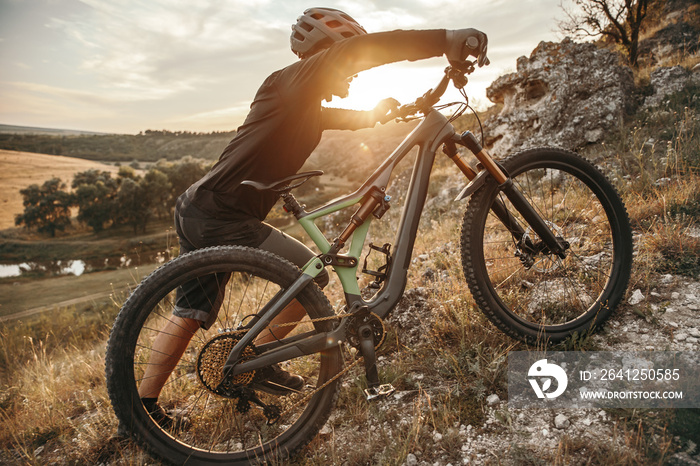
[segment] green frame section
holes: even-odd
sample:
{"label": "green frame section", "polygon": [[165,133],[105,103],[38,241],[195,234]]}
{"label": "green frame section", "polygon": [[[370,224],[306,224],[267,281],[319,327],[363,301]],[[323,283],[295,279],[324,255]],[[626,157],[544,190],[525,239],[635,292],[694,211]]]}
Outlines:
{"label": "green frame section", "polygon": [[[351,238],[349,250],[349,255],[359,259],[354,267],[343,267],[337,266],[333,267],[341,282],[343,289],[346,294],[360,295],[360,291],[357,279],[357,270],[359,266],[359,260],[366,237],[371,223],[372,215],[366,221],[355,230]],[[363,196],[349,197],[349,198],[338,203],[334,203],[318,209],[301,218],[298,222],[323,254],[327,254],[332,245],[314,222],[317,219],[360,203]],[[318,269],[316,264],[322,262],[317,258],[313,258],[302,269],[305,274],[315,277],[322,269]]]}

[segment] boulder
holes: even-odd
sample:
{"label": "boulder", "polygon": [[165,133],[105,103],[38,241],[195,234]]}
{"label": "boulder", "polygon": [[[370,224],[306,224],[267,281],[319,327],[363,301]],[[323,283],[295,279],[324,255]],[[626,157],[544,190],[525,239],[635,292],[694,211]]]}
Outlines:
{"label": "boulder", "polygon": [[485,122],[486,145],[495,155],[500,157],[528,147],[551,145],[572,149],[591,143],[602,141],[606,133],[617,126],[625,113],[633,105],[632,90],[634,86],[632,71],[628,67],[620,65],[618,56],[609,50],[599,48],[591,43],[577,43],[565,38],[561,43],[541,42],[528,58],[523,56],[517,60],[517,71],[499,78],[487,89],[487,97],[493,102],[503,104],[500,114]]}
{"label": "boulder", "polygon": [[691,84],[700,85],[700,69],[694,67],[691,72],[680,66],[664,67],[654,70],[650,75],[650,85],[653,90],[653,94],[647,97],[644,101],[643,108],[655,107],[663,104],[668,96],[684,89],[687,85]]}

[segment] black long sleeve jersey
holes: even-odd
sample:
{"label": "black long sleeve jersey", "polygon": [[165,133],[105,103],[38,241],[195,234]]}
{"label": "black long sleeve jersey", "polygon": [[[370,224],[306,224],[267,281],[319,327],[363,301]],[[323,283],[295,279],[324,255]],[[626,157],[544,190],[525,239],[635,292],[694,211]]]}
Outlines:
{"label": "black long sleeve jersey", "polygon": [[326,129],[356,129],[370,125],[366,113],[324,108],[320,104],[338,82],[366,69],[385,64],[405,60],[413,61],[441,55],[446,51],[445,30],[405,31],[401,30],[357,36],[336,43],[327,49],[275,72],[269,76],[259,88],[246,119],[209,173],[189,188],[186,194],[189,202],[209,216],[223,220],[240,221],[255,218],[263,221],[279,197],[272,192],[260,192],[239,183],[247,179],[265,182],[271,182],[297,173],[320,140],[322,131]]}

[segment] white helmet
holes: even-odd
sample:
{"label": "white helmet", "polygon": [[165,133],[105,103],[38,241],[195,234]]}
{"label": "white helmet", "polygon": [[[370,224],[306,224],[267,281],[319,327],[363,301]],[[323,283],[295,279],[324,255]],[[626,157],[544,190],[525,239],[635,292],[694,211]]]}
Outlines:
{"label": "white helmet", "polygon": [[292,51],[300,58],[306,58],[330,46],[335,42],[354,36],[367,34],[366,30],[350,16],[340,10],[329,8],[311,8],[304,11],[303,15],[298,18],[296,23],[292,27],[292,33],[290,39]]}

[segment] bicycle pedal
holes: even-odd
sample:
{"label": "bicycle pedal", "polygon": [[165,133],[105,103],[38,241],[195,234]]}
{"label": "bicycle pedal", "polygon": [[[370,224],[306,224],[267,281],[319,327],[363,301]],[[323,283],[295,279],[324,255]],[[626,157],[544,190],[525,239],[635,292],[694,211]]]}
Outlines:
{"label": "bicycle pedal", "polygon": [[381,397],[385,397],[393,393],[396,389],[389,383],[383,384],[377,387],[368,388],[364,390],[367,401],[372,401],[376,399]]}

